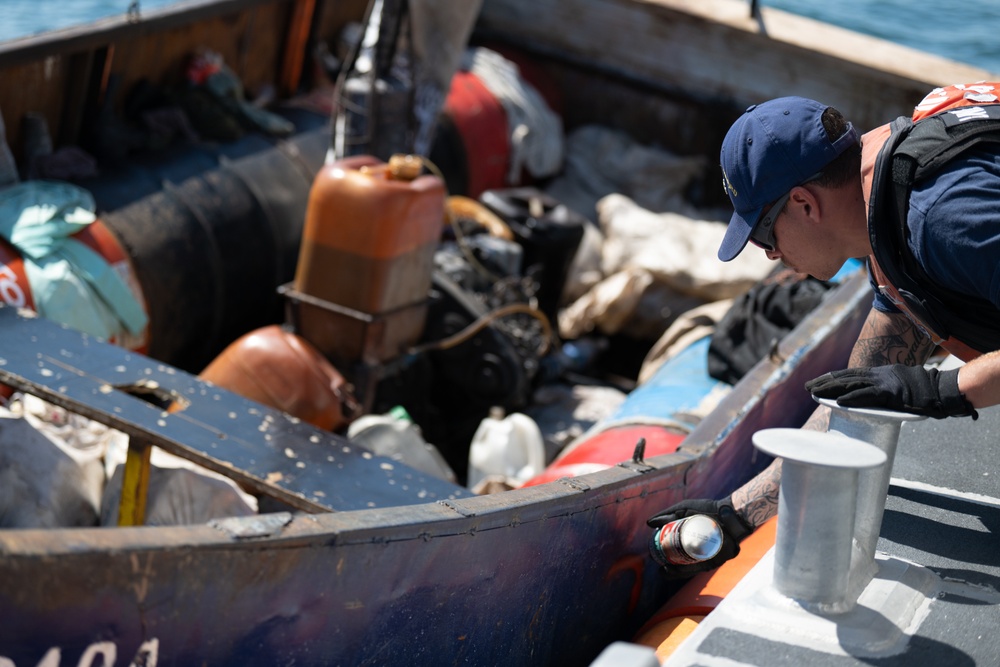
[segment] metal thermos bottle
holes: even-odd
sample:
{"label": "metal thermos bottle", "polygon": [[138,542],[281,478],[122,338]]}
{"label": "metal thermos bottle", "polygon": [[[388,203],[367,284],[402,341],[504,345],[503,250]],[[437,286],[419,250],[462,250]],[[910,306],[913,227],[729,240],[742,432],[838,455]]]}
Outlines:
{"label": "metal thermos bottle", "polygon": [[717,521],[711,517],[704,515],[693,515],[666,524],[653,532],[650,544],[650,551],[655,561],[663,566],[689,565],[711,559],[719,553],[723,542],[723,533]]}

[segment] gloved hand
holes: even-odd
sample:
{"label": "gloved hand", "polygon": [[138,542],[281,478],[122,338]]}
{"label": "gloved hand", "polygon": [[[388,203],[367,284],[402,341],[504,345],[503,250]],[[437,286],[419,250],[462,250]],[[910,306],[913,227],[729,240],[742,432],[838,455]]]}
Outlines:
{"label": "gloved hand", "polygon": [[692,499],[679,502],[647,519],[647,525],[655,530],[675,520],[699,514],[710,516],[718,522],[723,532],[723,544],[718,554],[712,558],[701,562],[688,565],[663,565],[668,578],[688,578],[700,572],[711,570],[740,554],[739,542],[753,532],[753,528],[742,519],[733,508],[731,496],[718,500]]}
{"label": "gloved hand", "polygon": [[958,389],[958,369],[942,371],[898,364],[886,366],[850,368],[825,374],[806,383],[806,390],[820,398],[836,399],[838,404],[845,407],[857,407],[880,408],[928,416],[937,419],[954,416],[971,416],[977,420],[978,413]]}

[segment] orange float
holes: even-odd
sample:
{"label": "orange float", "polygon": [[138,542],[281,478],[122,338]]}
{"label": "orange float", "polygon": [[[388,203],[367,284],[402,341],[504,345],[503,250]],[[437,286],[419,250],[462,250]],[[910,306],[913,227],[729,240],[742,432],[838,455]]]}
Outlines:
{"label": "orange float", "polygon": [[315,348],[302,338],[276,325],[271,325],[246,334],[232,343],[199,374],[200,378],[244,397],[283,411],[322,429],[335,430],[345,425],[356,416],[357,407],[346,380]]}
{"label": "orange float", "polygon": [[[108,228],[98,219],[70,237],[82,243],[102,257],[123,279],[136,297],[145,313],[146,308],[134,270],[123,248]],[[0,237],[0,301],[9,306],[37,310],[31,286],[26,275],[23,257],[15,247],[4,239]],[[141,353],[147,352],[148,342],[148,327],[138,335],[126,335],[120,339],[113,337],[108,341]],[[0,385],[0,397],[9,397],[14,391],[6,385]]]}
{"label": "orange float", "polygon": [[[0,238],[0,300],[11,306],[28,308],[34,310],[36,306],[31,288],[26,275],[23,258],[16,248],[4,239]],[[122,247],[114,236],[99,219],[70,237],[80,242],[98,254],[120,275],[136,295],[139,291],[138,282],[133,269]],[[111,340],[111,342],[136,351],[144,352],[147,344],[148,331],[144,331],[141,335],[127,340]],[[145,306],[139,294],[139,300],[145,311]]]}
{"label": "orange float", "polygon": [[643,424],[612,427],[591,437],[557,457],[544,471],[527,481],[523,486],[532,486],[556,480],[565,477],[573,477],[607,468],[632,459],[634,454],[636,445],[641,438],[646,440],[644,455],[647,458],[675,452],[686,436],[665,428]]}
{"label": "orange float", "polygon": [[777,517],[772,517],[741,542],[739,555],[714,570],[695,575],[654,614],[637,633],[634,642],[654,649],[659,660],[664,662],[679,645],[685,639],[697,628],[700,621],[715,608],[774,545],[777,522]]}

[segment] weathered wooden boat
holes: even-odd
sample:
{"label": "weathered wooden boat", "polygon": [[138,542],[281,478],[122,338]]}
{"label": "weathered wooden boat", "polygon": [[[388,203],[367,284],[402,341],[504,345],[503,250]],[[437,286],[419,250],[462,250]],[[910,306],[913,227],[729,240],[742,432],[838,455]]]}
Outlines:
{"label": "weathered wooden boat", "polygon": [[[299,112],[299,132],[281,142],[254,138],[146,165],[128,181],[105,175],[90,185],[108,203],[103,221],[128,249],[147,302],[151,327],[144,354],[109,345],[7,307],[0,309],[0,380],[127,433],[136,449],[157,446],[232,477],[283,510],[186,526],[0,531],[0,665],[380,664],[588,664],[609,642],[630,638],[680,584],[665,581],[647,554],[645,517],[685,496],[720,496],[767,463],[751,446],[751,435],[765,427],[799,426],[813,408],[802,382],[843,363],[869,304],[866,278],[856,272],[729,392],[671,453],[646,459],[641,451],[604,470],[487,496],[426,476],[353,446],[342,438],[218,388],[192,376],[232,339],[258,326],[283,321],[280,286],[291,280],[311,183],[331,142],[322,113]],[[712,163],[728,123],[749,103],[791,92],[827,100],[866,128],[905,112],[931,86],[985,77],[976,70],[763,8],[753,17],[747,4],[730,0],[585,0],[542,4],[513,0],[484,0],[471,40],[512,50],[541,70],[559,95],[567,128],[598,120]],[[334,0],[189,2],[179,8],[0,46],[3,108],[13,146],[20,146],[22,113],[46,106],[54,136],[72,144],[115,75],[126,81],[165,75],[167,58],[208,44],[236,66],[249,87],[273,82],[286,94],[296,89],[308,39],[331,39],[344,23],[364,16],[363,3]],[[147,222],[165,208],[182,221],[155,240]],[[666,427],[661,415],[651,415],[644,431],[622,437],[653,440]],[[256,271],[228,269],[264,246]],[[713,169],[703,177],[705,199],[718,195]],[[210,267],[209,274],[191,275],[190,266]],[[278,179],[285,189],[267,190]]]}

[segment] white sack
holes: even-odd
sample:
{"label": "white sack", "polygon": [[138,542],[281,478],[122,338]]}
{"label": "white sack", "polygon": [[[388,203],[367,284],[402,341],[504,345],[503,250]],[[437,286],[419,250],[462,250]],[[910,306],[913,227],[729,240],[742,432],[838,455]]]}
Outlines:
{"label": "white sack", "polygon": [[598,202],[599,221],[607,239],[602,254],[602,268],[606,276],[631,267],[649,271],[656,280],[679,292],[710,301],[732,298],[743,293],[770,273],[775,267],[775,262],[768,259],[763,252],[744,252],[730,262],[722,262],[716,256],[727,227],[723,223],[695,219],[674,213],[654,213],[641,207],[626,196],[611,195]]}
{"label": "white sack", "polygon": [[[154,446],[151,455],[149,490],[146,502],[145,525],[189,525],[205,523],[212,519],[255,514],[258,507],[256,498],[242,490],[233,480]],[[121,495],[122,476],[128,443],[126,438],[122,441],[116,440],[109,446],[105,462],[109,479],[102,500],[101,525],[116,525],[118,521],[118,507]]]}
{"label": "white sack", "polygon": [[571,340],[579,337],[595,329],[607,335],[612,335],[618,333],[635,311],[645,291],[653,283],[653,276],[643,269],[626,269],[603,280],[578,299],[561,311],[558,316],[559,333],[562,338]]}
{"label": "white sack", "polygon": [[46,528],[91,526],[97,524],[101,494],[104,484],[104,472],[101,458],[109,429],[92,427],[92,422],[45,403],[33,397],[27,396],[12,402],[10,410],[0,407],[0,528]]}
{"label": "white sack", "polygon": [[654,213],[643,208],[624,195],[612,194],[598,201],[598,219],[604,239],[601,251],[599,273],[604,277],[559,313],[559,334],[569,340],[595,329],[609,335],[624,331],[637,338],[656,338],[682,313],[707,303],[733,298],[743,293],[774,270],[775,264],[761,252],[745,252],[729,263],[718,261],[717,251],[725,231],[725,224],[715,221],[694,219],[675,213]]}
{"label": "white sack", "polygon": [[689,212],[691,208],[682,195],[694,179],[702,174],[706,165],[705,158],[679,156],[668,151],[636,142],[626,133],[618,129],[597,125],[584,125],[572,131],[566,138],[566,156],[563,174],[554,180],[547,189],[548,193],[585,217],[594,221],[596,202],[603,197],[615,193],[621,193],[631,198],[648,210]]}

